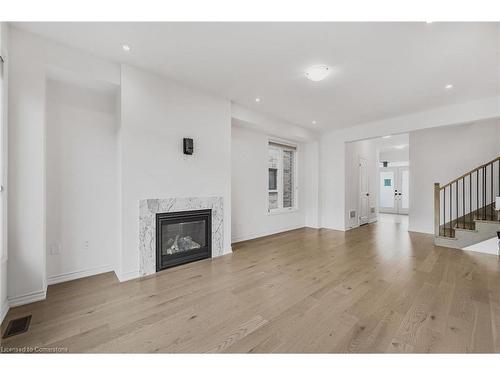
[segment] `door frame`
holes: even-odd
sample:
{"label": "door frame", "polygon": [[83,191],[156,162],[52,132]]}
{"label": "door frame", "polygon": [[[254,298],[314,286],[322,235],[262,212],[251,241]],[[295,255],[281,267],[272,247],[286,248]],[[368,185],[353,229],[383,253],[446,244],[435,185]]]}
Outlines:
{"label": "door frame", "polygon": [[[395,167],[398,168],[398,181],[399,195],[397,207],[398,214],[402,214],[407,215],[409,214],[409,195],[408,198],[408,207],[403,209],[402,204],[402,200],[401,196],[403,180],[402,175],[403,177],[403,171],[407,170],[409,174],[409,166],[402,166],[400,167]],[[408,195],[410,194],[409,189],[409,175],[408,178]]]}
{"label": "door frame", "polygon": [[[358,157],[358,177],[359,181],[358,198],[359,209],[358,216],[358,225],[363,225],[369,223],[370,219],[370,182],[368,166],[368,160],[362,157]],[[366,192],[363,192],[362,185],[362,160],[364,161],[366,173]],[[363,199],[367,199],[367,208],[366,217],[362,216]]]}

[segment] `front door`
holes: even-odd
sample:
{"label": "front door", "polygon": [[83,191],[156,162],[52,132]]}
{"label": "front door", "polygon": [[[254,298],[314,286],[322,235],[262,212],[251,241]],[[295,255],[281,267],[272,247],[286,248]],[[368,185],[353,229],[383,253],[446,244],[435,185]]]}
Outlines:
{"label": "front door", "polygon": [[387,167],[380,169],[380,179],[379,212],[385,213],[408,214],[409,204],[409,167]]}

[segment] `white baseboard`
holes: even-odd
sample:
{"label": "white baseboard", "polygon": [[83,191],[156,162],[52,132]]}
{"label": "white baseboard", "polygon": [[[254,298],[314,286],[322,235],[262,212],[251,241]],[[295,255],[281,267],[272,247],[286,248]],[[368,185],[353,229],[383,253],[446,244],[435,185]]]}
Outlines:
{"label": "white baseboard", "polygon": [[433,235],[435,234],[433,229],[431,230],[429,230],[425,228],[417,228],[410,226],[409,226],[408,230],[409,232],[413,232],[427,234]]}
{"label": "white baseboard", "polygon": [[2,324],[4,319],[7,314],[9,310],[9,303],[7,299],[2,302],[2,308],[0,312],[0,324]]}
{"label": "white baseboard", "polygon": [[140,277],[139,271],[137,269],[136,271],[132,271],[121,273],[119,273],[115,271],[115,273],[117,277],[120,282],[124,282],[130,280],[135,279]]}
{"label": "white baseboard", "polygon": [[[349,231],[353,229],[359,228],[361,225],[357,223],[352,226],[348,227],[345,228],[344,231]],[[367,222],[367,224],[371,224],[377,222],[378,220],[378,218],[376,217],[372,218],[369,218]]]}
{"label": "white baseboard", "polygon": [[347,227],[340,227],[326,226],[322,226],[318,229],[325,229],[339,231],[343,232],[347,231],[353,228]]}
{"label": "white baseboard", "polygon": [[9,308],[12,307],[23,305],[47,299],[46,298],[46,289],[38,291],[34,292],[33,292],[18,296],[10,297],[8,297],[8,304]]}
{"label": "white baseboard", "polygon": [[232,238],[232,243],[235,243],[249,240],[258,238],[272,235],[292,230],[303,228],[306,227],[303,225],[299,225],[297,226],[293,226],[269,232],[261,233],[255,233],[243,236]]}
{"label": "white baseboard", "polygon": [[307,228],[314,229],[322,229],[321,226],[315,225],[306,225],[303,227]]}
{"label": "white baseboard", "polygon": [[97,267],[89,269],[79,271],[75,271],[53,276],[48,277],[48,285],[51,285],[73,280],[85,277],[87,277],[103,273],[110,272],[114,271],[114,267],[110,266],[100,266],[102,267]]}

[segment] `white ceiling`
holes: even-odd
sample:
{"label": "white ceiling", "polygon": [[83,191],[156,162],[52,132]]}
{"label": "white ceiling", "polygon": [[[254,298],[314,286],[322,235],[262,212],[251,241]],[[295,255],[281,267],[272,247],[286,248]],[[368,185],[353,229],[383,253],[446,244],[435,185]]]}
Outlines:
{"label": "white ceiling", "polygon": [[409,133],[402,133],[404,134],[393,135],[388,138],[382,138],[382,137],[374,139],[377,149],[381,152],[385,152],[397,150],[396,146],[401,146],[405,145],[405,149],[409,147]]}
{"label": "white ceiling", "polygon": [[[222,96],[248,107],[298,125],[320,130],[340,128],[451,104],[499,95],[500,44],[499,23],[226,23],[111,23],[14,23],[17,27],[34,32],[101,57],[133,65],[168,76],[178,81]],[[329,64],[335,72],[323,82],[310,82],[304,76],[305,69],[312,64]],[[122,44],[131,45],[131,52],[122,51]],[[452,90],[445,90],[444,86],[450,82],[455,86]],[[254,101],[256,97],[262,98],[259,104]]]}

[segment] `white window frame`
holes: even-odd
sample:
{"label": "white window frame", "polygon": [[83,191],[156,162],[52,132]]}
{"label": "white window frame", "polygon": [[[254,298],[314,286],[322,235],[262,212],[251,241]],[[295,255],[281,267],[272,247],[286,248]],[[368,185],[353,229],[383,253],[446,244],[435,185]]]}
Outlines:
{"label": "white window frame", "polygon": [[[267,185],[266,194],[266,210],[268,215],[289,213],[298,211],[299,207],[299,176],[298,171],[299,149],[299,145],[286,140],[269,137],[267,139],[267,148],[266,169],[267,177],[266,181]],[[283,172],[282,168],[283,158],[283,148],[279,147],[279,145],[287,147],[294,148],[293,171],[293,206],[285,208],[283,206]],[[279,150],[280,154],[278,161],[277,182],[277,190],[269,190],[269,167],[268,163],[269,151],[272,148]],[[278,193],[278,208],[272,209],[269,208],[269,193],[276,192]],[[278,146],[273,146],[274,143]]]}

